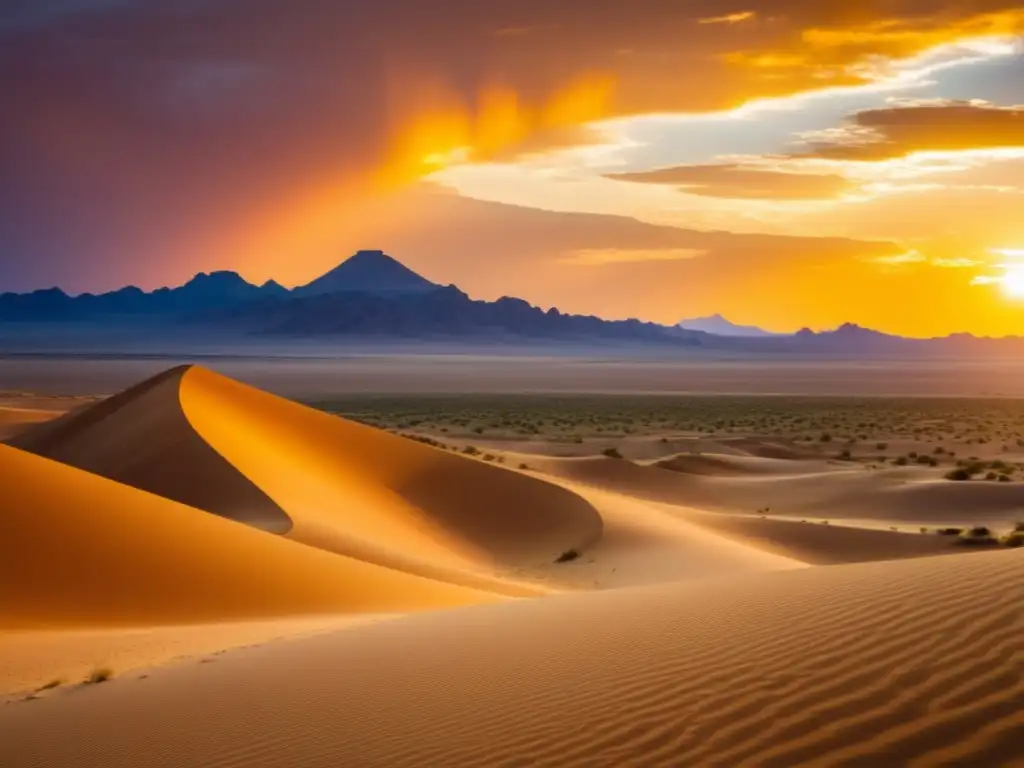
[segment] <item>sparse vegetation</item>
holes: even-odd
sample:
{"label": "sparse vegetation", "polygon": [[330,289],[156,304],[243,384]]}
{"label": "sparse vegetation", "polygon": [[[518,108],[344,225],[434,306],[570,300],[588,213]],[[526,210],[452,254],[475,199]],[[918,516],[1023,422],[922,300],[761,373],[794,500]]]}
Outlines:
{"label": "sparse vegetation", "polygon": [[64,684],[66,680],[63,678],[56,678],[37,688],[37,692],[40,692],[54,689]]}
{"label": "sparse vegetation", "polygon": [[581,554],[575,549],[569,549],[564,552],[556,559],[555,563],[562,563],[571,561],[577,559]]}
{"label": "sparse vegetation", "polygon": [[[867,469],[916,466],[945,468],[952,480],[986,479],[1005,484],[1021,476],[1024,460],[1012,452],[1024,448],[1024,400],[967,398],[873,398],[812,396],[526,395],[463,395],[383,396],[361,395],[342,400],[312,402],[315,406],[438,448],[474,455],[485,452],[501,463],[501,451],[509,442],[526,439],[571,447],[565,455],[585,454],[587,443],[595,443],[594,454],[613,441],[633,435],[648,437],[668,450],[668,444],[697,439],[726,440],[747,437],[777,441],[781,450],[799,457],[857,461]],[[459,448],[467,442],[476,443],[480,448]],[[958,452],[966,456],[986,451],[983,455],[957,459]]]}
{"label": "sparse vegetation", "polygon": [[603,449],[602,454],[606,457],[616,459],[621,459],[624,457],[618,449],[614,447]]}
{"label": "sparse vegetation", "polygon": [[999,542],[993,535],[990,529],[985,526],[975,526],[961,533],[958,542],[963,545],[972,546],[993,546],[998,544]]}
{"label": "sparse vegetation", "polygon": [[83,682],[83,684],[90,685],[99,684],[111,680],[114,676],[113,670],[109,668],[104,667],[102,668],[98,668],[92,671]]}
{"label": "sparse vegetation", "polygon": [[1001,542],[1004,545],[1008,547],[1015,548],[1024,547],[1024,530],[1015,530],[1002,537]]}

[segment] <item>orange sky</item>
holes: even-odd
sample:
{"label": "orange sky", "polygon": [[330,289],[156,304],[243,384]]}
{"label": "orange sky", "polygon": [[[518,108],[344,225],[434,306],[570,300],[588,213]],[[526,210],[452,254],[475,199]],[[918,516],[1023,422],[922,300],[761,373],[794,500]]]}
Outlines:
{"label": "orange sky", "polygon": [[[232,268],[254,281],[305,282],[359,248],[383,248],[438,282],[454,283],[481,299],[511,294],[563,310],[668,322],[714,312],[779,331],[852,322],[910,335],[1024,333],[1024,216],[1024,9],[999,0],[906,0],[827,4],[806,0],[696,1],[679,10],[653,0],[598,6],[581,0],[499,0],[473,8],[454,1],[306,2],[228,0],[194,15],[82,0],[0,23],[0,75],[26,107],[0,119],[0,221],[5,230],[0,289],[22,290],[56,283],[76,291],[179,283],[198,270]],[[67,40],[117,34],[124,44],[80,60]]]}

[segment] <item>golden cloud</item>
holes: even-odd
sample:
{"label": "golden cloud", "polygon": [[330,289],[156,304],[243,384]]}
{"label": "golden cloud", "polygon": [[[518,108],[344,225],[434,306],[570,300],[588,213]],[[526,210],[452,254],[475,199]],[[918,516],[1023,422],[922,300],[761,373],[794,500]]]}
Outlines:
{"label": "golden cloud", "polygon": [[703,25],[716,24],[735,24],[755,19],[757,15],[755,11],[745,11],[729,14],[699,19],[698,23]]}
{"label": "golden cloud", "polygon": [[681,166],[638,172],[610,174],[606,177],[614,180],[675,186],[685,193],[711,197],[742,199],[791,200],[814,200],[833,199],[855,188],[845,177],[833,174],[796,173],[743,167],[736,164],[710,164]]}
{"label": "golden cloud", "polygon": [[799,157],[838,160],[880,161],[903,157],[916,152],[939,152],[1024,147],[1024,106],[998,106],[983,102],[946,102],[910,103],[909,104],[861,111],[850,117],[845,126],[808,137],[813,149]]}

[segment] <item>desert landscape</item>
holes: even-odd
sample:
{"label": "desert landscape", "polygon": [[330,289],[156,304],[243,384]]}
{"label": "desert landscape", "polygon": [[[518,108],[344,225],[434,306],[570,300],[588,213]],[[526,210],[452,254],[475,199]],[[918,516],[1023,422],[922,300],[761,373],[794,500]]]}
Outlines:
{"label": "desert landscape", "polygon": [[297,403],[195,365],[176,366],[117,394],[7,392],[0,404],[6,444],[0,446],[6,529],[0,544],[0,692],[0,764],[5,766],[666,765],[1016,765],[1024,721],[1020,597],[1024,574],[1024,403],[998,399],[647,395],[348,395]]}
{"label": "desert landscape", "polygon": [[890,0],[868,3],[779,0],[2,0],[0,13],[0,363],[0,768],[1024,768],[1024,5],[1018,0]]}

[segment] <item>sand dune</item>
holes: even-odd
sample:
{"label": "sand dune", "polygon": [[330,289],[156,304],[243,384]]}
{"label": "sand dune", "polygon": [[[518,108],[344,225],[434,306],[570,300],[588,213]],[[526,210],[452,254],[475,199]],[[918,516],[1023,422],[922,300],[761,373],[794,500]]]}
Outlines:
{"label": "sand dune", "polygon": [[43,695],[42,687],[57,681],[63,686],[74,686],[98,669],[110,669],[117,677],[138,676],[156,667],[193,660],[198,663],[231,649],[258,645],[289,637],[300,637],[332,629],[390,619],[394,614],[336,614],[197,624],[45,629],[0,632],[0,702],[18,700],[30,694]]}
{"label": "sand dune", "polygon": [[624,493],[646,500],[726,512],[753,513],[768,507],[772,515],[835,520],[885,521],[913,526],[945,524],[967,525],[984,524],[1004,529],[1018,519],[1024,506],[1024,485],[1016,483],[958,482],[944,480],[936,470],[913,468],[868,470],[859,465],[836,464],[808,472],[808,462],[792,462],[792,473],[782,475],[777,464],[764,459],[750,459],[769,470],[737,472],[742,463],[731,457],[713,457],[716,462],[731,468],[723,473],[699,465],[701,457],[678,457],[679,465],[691,471],[677,472],[658,466],[604,458],[568,459],[539,458],[530,465],[548,474],[583,485]]}
{"label": "sand dune", "polygon": [[796,474],[828,471],[831,464],[824,459],[804,460],[770,458],[732,454],[703,454],[679,454],[655,461],[653,466],[681,473],[714,476],[741,476],[760,475],[791,476]]}
{"label": "sand dune", "polygon": [[546,574],[553,584],[573,588],[605,589],[684,580],[704,580],[736,575],[806,567],[807,563],[784,552],[780,548],[767,546],[753,537],[737,535],[732,530],[703,525],[699,516],[689,519],[678,510],[624,495],[567,483],[566,487],[592,502],[604,518],[604,536],[577,560],[547,567]]}
{"label": "sand dune", "polygon": [[15,436],[31,426],[49,421],[61,415],[61,412],[47,409],[0,405],[0,441]]}
{"label": "sand dune", "polygon": [[797,570],[696,585],[676,584],[573,595],[419,615],[311,638],[228,653],[213,664],[195,664],[158,671],[146,680],[120,680],[0,710],[0,764],[14,768],[45,765],[232,768],[291,765],[315,768],[340,765],[735,766],[763,767],[885,765],[1007,765],[1018,758],[1024,707],[1018,585],[1024,580],[1024,558],[1014,551]]}
{"label": "sand dune", "polygon": [[74,411],[22,433],[9,441],[11,445],[106,477],[121,483],[270,531],[282,533],[290,529],[291,521],[258,487],[230,467],[224,459],[192,430],[178,403],[178,388],[187,367],[172,369],[91,406]]}
{"label": "sand dune", "polygon": [[587,502],[555,485],[426,446],[273,396],[197,367],[176,368],[97,405],[34,429],[15,440],[18,446],[122,482],[331,551],[426,576],[520,594],[536,593],[530,587],[494,579],[493,568],[548,563],[570,548],[583,548],[601,536],[601,518]]}
{"label": "sand dune", "polygon": [[810,565],[824,565],[889,560],[911,557],[958,554],[963,551],[954,540],[933,534],[865,528],[790,519],[764,518],[748,515],[728,514],[671,506],[670,513],[701,528],[727,537],[738,543],[744,543],[763,552],[773,553]]}
{"label": "sand dune", "polygon": [[[1012,519],[1024,504],[1020,486],[938,481],[926,468],[877,471],[815,459],[760,438],[721,440],[714,454],[673,456],[650,465],[615,459],[528,457],[534,472],[512,471],[433,448],[280,399],[194,366],[169,371],[112,398],[26,430],[0,450],[0,585],[0,637],[0,691],[31,690],[58,676],[72,681],[0,706],[0,765],[9,768],[53,766],[224,768],[370,766],[856,766],[1005,765],[1019,755],[1024,716],[1020,598],[1024,558],[1017,550],[965,553],[940,537],[775,518],[975,522]],[[98,666],[112,666],[117,677],[100,685],[73,684]]]}
{"label": "sand dune", "polygon": [[496,596],[387,569],[368,563],[320,551],[108,480],[104,478],[0,444],[0,496],[3,500],[3,534],[0,538],[0,583],[9,586],[0,591],[0,625],[4,630],[55,627],[166,624],[319,613],[416,610],[494,600]]}
{"label": "sand dune", "polygon": [[[705,490],[698,486],[700,478],[621,461],[602,458],[534,462],[560,476],[559,482],[595,504],[606,521],[604,539],[586,552],[588,567],[579,569],[598,586],[615,586],[791,567],[886,560],[961,552],[948,537],[921,534],[917,528],[896,531],[839,524],[822,524],[820,519],[806,521],[706,509],[709,505],[692,506]],[[698,462],[696,468],[703,471],[709,465]],[[740,477],[730,468],[728,477]],[[579,566],[564,571],[571,575]],[[712,462],[722,457],[708,457]]]}

